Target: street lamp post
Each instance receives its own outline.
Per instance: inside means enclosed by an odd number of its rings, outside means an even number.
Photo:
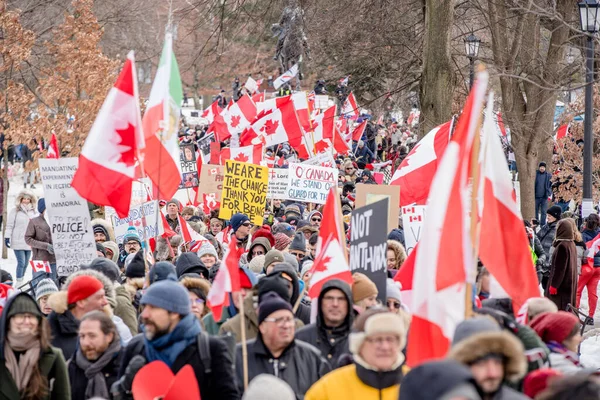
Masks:
[[[594,34],[598,32],[600,28],[600,22],[598,18],[598,13],[600,5],[596,0],[584,0],[578,4],[580,15],[580,25],[583,32],[587,33],[586,48],[586,77],[584,131],[583,178],[582,218],[586,218],[593,210],[592,177],[593,137],[592,125],[593,121],[593,90],[594,44]]]
[[[470,69],[469,88],[472,88],[474,81],[474,62],[478,55],[480,45],[481,41],[472,33],[464,39],[465,44],[465,48],[466,54],[469,59],[470,65]]]

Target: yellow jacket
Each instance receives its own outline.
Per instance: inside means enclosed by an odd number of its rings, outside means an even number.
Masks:
[[[366,384],[358,377],[356,364],[352,364],[347,366],[334,370],[323,377],[312,386],[307,392],[305,396],[305,400],[336,400],[340,399],[349,400],[398,400],[400,384],[398,383],[380,390]],[[402,365],[402,371],[404,375],[408,372],[408,368]],[[365,371],[368,373],[377,374],[375,371]]]

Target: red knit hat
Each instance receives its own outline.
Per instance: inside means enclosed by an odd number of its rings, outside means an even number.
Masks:
[[[81,275],[73,279],[68,288],[67,301],[68,304],[73,304],[80,300],[86,299],[95,293],[104,288],[103,283],[97,279],[91,276],[85,275]]]
[[[559,311],[557,312],[548,312],[540,314],[531,322],[530,326],[545,343],[553,341],[560,343],[564,342],[571,334],[576,326],[578,326],[580,322],[576,316],[566,311]]]
[[[560,371],[549,368],[544,368],[533,371],[526,376],[523,382],[523,390],[524,394],[530,398],[534,398],[548,387],[551,380],[555,378],[563,375]]]
[[[253,287],[252,283],[250,280],[250,279],[243,269],[240,268],[239,272],[240,280],[240,286],[241,288],[250,289]]]
[[[252,237],[253,240],[259,237],[263,237],[267,238],[272,248],[275,244],[275,239],[271,231],[271,229],[269,225],[264,225],[256,231]]]

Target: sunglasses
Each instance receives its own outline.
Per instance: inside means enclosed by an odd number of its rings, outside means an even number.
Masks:
[[[311,221],[316,222],[321,222],[321,219],[319,218],[311,218]]]
[[[246,222],[242,224],[242,226],[246,227],[250,227],[253,225],[249,222]]]
[[[399,302],[391,301],[387,301],[387,304],[388,308],[392,308],[399,309],[401,308],[401,304]]]
[[[294,252],[290,252],[290,254],[298,258],[302,258],[306,256],[305,255],[304,253]]]

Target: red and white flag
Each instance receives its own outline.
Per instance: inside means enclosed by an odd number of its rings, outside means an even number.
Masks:
[[[483,127],[482,144],[482,155],[483,159],[482,172],[483,181],[479,188],[483,199],[480,215],[481,234],[480,232],[479,257],[486,268],[512,300],[514,311],[518,311],[528,298],[539,296],[538,280],[535,270],[528,241],[514,191],[504,151],[494,123],[493,102],[493,94],[490,94]]]
[[[165,215],[161,212],[159,212],[161,219],[162,231],[161,236],[164,238],[169,238],[174,236],[178,234],[171,228],[166,219]]]
[[[53,159],[57,159],[61,156],[60,155],[57,142],[56,134],[52,131],[51,137],[47,151],[47,155],[46,158]]]
[[[222,142],[229,138],[232,138],[232,145],[239,146],[239,135],[247,128],[251,125],[257,114],[257,109],[255,104],[252,100],[250,96],[244,95],[236,102],[231,101],[226,109],[216,116],[208,131],[210,132],[214,131],[219,142]]]
[[[300,124],[303,128],[306,131],[310,130],[310,118],[311,108],[308,101],[308,97],[305,91],[296,92],[291,95],[292,101],[294,105]]]
[[[207,304],[211,310],[215,321],[220,321],[223,307],[229,306],[229,294],[241,291],[240,290],[239,263],[240,256],[244,253],[244,248],[238,248],[235,236],[232,236],[229,248],[221,266],[218,271],[207,297]]]
[[[194,241],[206,241],[206,239],[200,234],[195,231],[183,217],[178,213],[178,221],[182,237],[184,243],[188,243]]]
[[[448,145],[452,128],[453,120],[437,127],[432,130],[420,140],[402,162],[392,177],[390,184],[401,186],[400,201],[399,207],[406,206],[412,204],[425,205],[430,192],[431,183],[441,161],[443,155]]]
[[[84,144],[79,159],[79,164],[72,181],[72,187],[85,199],[95,204],[113,207],[120,218],[125,218],[129,212],[131,200],[132,185],[135,175],[136,163],[139,151],[144,148],[144,140],[139,105],[136,70],[133,52],[130,52],[115,85],[111,88],[97,116]]]
[[[407,124],[411,126],[415,126],[419,121],[420,116],[420,112],[418,109],[414,108],[411,111],[407,120]]]
[[[453,337],[456,325],[464,319],[466,282],[469,277],[468,271],[473,268],[473,253],[468,221],[469,179],[469,167],[474,140],[483,105],[488,78],[487,72],[481,72],[478,77],[468,98],[454,135],[449,143],[438,170],[434,177],[429,195],[427,217],[424,223],[418,251],[416,255],[412,289],[412,303],[413,319],[410,326],[407,353],[407,364],[412,367],[429,360],[443,358],[447,353]]]
[[[343,155],[348,154],[351,150],[351,149],[348,143],[344,138],[340,132],[340,130],[336,127],[334,131],[334,135],[333,146],[336,153],[339,154]]]
[[[334,134],[335,122],[336,106],[334,105],[317,116],[311,123],[313,131],[312,133],[312,137],[314,153],[317,154],[333,148],[333,143],[332,143]]]
[[[49,261],[33,260],[32,259],[29,263],[32,269],[33,274],[34,273],[41,272],[51,273],[51,270]]]
[[[263,153],[263,145],[259,144],[260,145],[253,145],[241,147],[231,148],[222,148],[220,155],[220,165],[225,165],[225,160],[232,160],[260,165],[262,161]]]
[[[569,132],[569,124],[560,125],[556,132],[556,134],[554,140],[557,141],[567,136]]]
[[[276,90],[277,90],[286,83],[296,76],[299,70],[299,68],[298,64],[294,64],[290,69],[278,77],[273,81],[273,85]]]
[[[359,108],[355,97],[353,93],[354,92],[350,92],[343,105],[341,112],[344,115],[352,117],[352,116],[357,117],[358,117],[359,113]]]
[[[146,141],[146,148],[144,162],[144,170],[153,183],[153,188],[158,198],[171,199],[179,187],[181,180],[180,153],[178,137],[180,114],[180,108],[183,98],[183,90],[178,66],[172,47],[172,35],[167,32],[159,64],[149,97],[146,111],[143,118],[144,130]]]
[[[251,94],[252,94],[256,93],[259,87],[259,85],[257,81],[255,80],[250,76],[248,76],[247,80],[244,86],[249,92]]]
[[[360,141],[364,133],[368,121],[366,120],[365,120],[355,127],[353,131],[352,132],[352,141],[356,141],[356,142]]]
[[[221,113],[221,109],[219,106],[218,101],[214,101],[209,107],[204,110],[201,116],[202,118],[206,118],[211,124],[214,121],[215,117]]]
[[[323,218],[319,233],[319,238],[317,242],[316,257],[311,272],[310,288],[308,294],[311,299],[317,299],[323,284],[332,279],[339,279],[352,285],[352,276],[346,256],[346,251],[344,243],[344,235],[341,209],[337,191],[333,187],[329,192],[323,211]]]

